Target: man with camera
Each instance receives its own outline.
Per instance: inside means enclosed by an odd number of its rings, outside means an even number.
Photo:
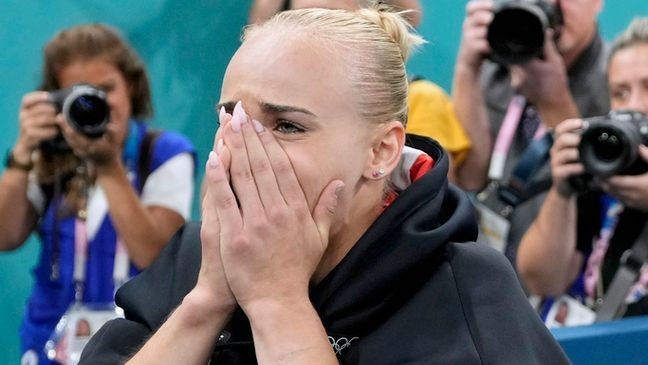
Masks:
[[[621,256],[630,249],[636,253],[640,234],[648,216],[648,121],[645,114],[648,113],[648,18],[636,19],[613,45],[609,59],[608,78],[613,112],[606,117],[567,120],[556,126],[551,156],[552,186],[538,216],[520,243],[518,255],[517,268],[529,291],[534,295],[556,297],[567,294],[560,299],[570,301],[581,319],[598,320],[607,300],[609,305],[612,284],[618,275],[619,267],[626,264]],[[636,272],[639,279],[628,292],[627,288],[621,292],[620,307],[627,305],[626,315],[648,313],[648,300],[645,296],[648,288],[648,269],[638,270],[643,260],[639,260]],[[584,324],[589,322],[567,317],[567,324]],[[549,300],[544,303],[545,310],[551,308],[557,301]],[[620,314],[618,308],[613,308],[616,317]]]
[[[467,4],[462,39],[455,69],[453,88],[453,97],[458,117],[473,141],[473,147],[463,164],[456,171],[458,185],[468,191],[481,192],[476,195],[480,221],[480,240],[506,253],[514,262],[518,242],[536,216],[551,182],[548,160],[552,140],[548,132],[564,119],[602,115],[609,109],[605,75],[606,51],[597,29],[596,18],[602,7],[602,0],[574,0],[570,1],[538,0],[472,0]]]

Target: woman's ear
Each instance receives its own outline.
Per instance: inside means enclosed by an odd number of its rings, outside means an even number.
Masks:
[[[363,174],[365,178],[373,180],[380,180],[390,175],[399,163],[404,145],[405,137],[405,130],[403,124],[398,121],[392,121],[381,125],[376,129],[376,133],[374,134],[371,158]]]

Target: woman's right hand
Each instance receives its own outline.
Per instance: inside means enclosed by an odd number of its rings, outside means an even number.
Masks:
[[[567,198],[571,196],[574,192],[569,182],[569,178],[579,175],[584,173],[584,167],[580,161],[578,147],[581,139],[580,130],[582,127],[582,119],[569,119],[557,125],[554,131],[554,143],[551,149],[551,170],[553,182],[553,186],[562,197]]]
[[[236,301],[228,285],[223,268],[220,249],[221,228],[217,213],[215,197],[211,192],[216,183],[213,169],[207,167],[205,177],[205,194],[202,204],[202,220],[201,233],[202,255],[201,266],[196,286],[193,292],[203,305],[213,305],[215,310],[229,312],[236,308]],[[225,166],[229,166],[229,152],[224,145],[219,132],[215,138],[214,149],[219,157],[211,156],[214,152],[210,152],[210,158],[218,158]],[[219,117],[221,128],[231,121],[232,116],[222,110]]]
[[[464,71],[471,71],[477,73],[486,55],[490,53],[491,49],[487,39],[488,28],[493,18],[493,14],[494,4],[492,0],[470,0],[466,6],[466,17],[463,24],[462,37],[456,65]]]
[[[23,96],[19,113],[20,130],[18,139],[14,147],[13,152],[14,157],[18,162],[27,164],[31,158],[31,154],[43,141],[54,138],[59,132],[57,125],[56,118],[57,111],[55,107],[49,100],[49,93],[44,91],[35,91],[26,94]]]

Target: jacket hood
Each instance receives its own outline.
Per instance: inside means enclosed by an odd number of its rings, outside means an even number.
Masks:
[[[392,176],[395,183],[398,196],[384,211],[332,272],[312,289],[311,298],[329,332],[358,336],[371,330],[372,324],[382,323],[382,317],[392,313],[427,281],[444,258],[445,246],[450,242],[461,242],[474,241],[477,236],[477,226],[472,205],[463,192],[447,183],[448,156],[435,141],[427,140],[425,150],[436,164],[425,174],[411,170],[412,163],[408,163],[408,157],[422,153],[412,149],[406,150],[401,165],[400,176],[412,176],[414,181],[408,186],[397,186],[408,180]]]

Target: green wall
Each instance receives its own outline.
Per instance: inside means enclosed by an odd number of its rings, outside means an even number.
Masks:
[[[220,85],[227,61],[237,47],[241,28],[245,22],[250,1],[228,0],[197,1],[165,0],[57,0],[53,1],[31,0],[1,0],[0,5],[0,115],[4,116],[0,130],[0,152],[4,157],[4,152],[12,146],[17,133],[17,112],[21,96],[36,87],[39,81],[40,55],[42,45],[59,29],[76,24],[97,21],[111,24],[121,30],[143,57],[149,68],[152,82],[156,115],[152,123],[159,127],[178,130],[189,136],[199,150],[199,170],[210,148],[215,128],[215,113],[213,107],[219,96]],[[410,72],[425,76],[449,90],[454,59],[459,40],[465,1],[449,0],[439,1],[423,0],[425,15],[420,31],[430,43],[410,61]],[[0,364],[19,364],[17,332],[24,303],[31,286],[31,273],[39,248],[37,241],[33,239],[16,252],[0,253]],[[609,39],[622,29],[634,15],[648,15],[648,2],[644,0],[618,0],[608,2],[601,18],[601,27],[605,38]],[[197,200],[194,204],[194,217],[198,217]]]

